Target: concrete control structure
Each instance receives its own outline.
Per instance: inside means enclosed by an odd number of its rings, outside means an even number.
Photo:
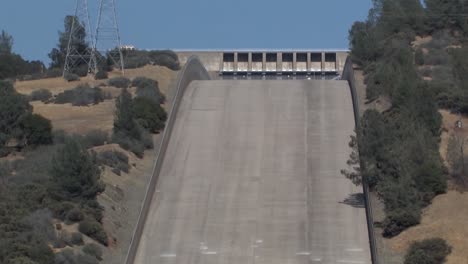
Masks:
[[[176,51],[182,64],[184,64],[189,57],[193,55],[197,55],[203,63],[207,70],[213,72],[217,72],[222,75],[239,74],[315,74],[319,73],[324,74],[341,74],[349,52],[344,50],[340,51],[329,50],[327,51],[309,50],[258,50],[254,51],[244,50],[240,51]]]

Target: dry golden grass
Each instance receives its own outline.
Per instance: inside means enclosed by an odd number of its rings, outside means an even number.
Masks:
[[[49,89],[53,94],[57,94],[66,90],[71,89],[81,84],[88,84],[92,86],[96,86],[107,83],[107,80],[95,80],[92,76],[87,77],[83,77],[79,80],[81,81],[69,82],[60,77],[29,81],[19,81],[15,83],[15,87],[18,92],[24,94],[30,94],[32,91],[40,89]],[[144,67],[136,69],[130,69],[125,71],[125,77],[132,79],[136,77],[141,76],[156,79],[159,83],[160,88],[163,93],[167,92],[168,88],[177,76],[177,72],[171,70],[165,67],[148,65]],[[118,72],[114,71],[109,73],[109,78],[120,76],[122,75]]]
[[[423,45],[430,43],[432,40],[433,39],[432,36],[426,36],[424,37],[416,36],[415,40],[411,43],[413,47],[413,48],[417,48]]]
[[[452,247],[452,251],[447,260],[447,264],[468,264],[468,200],[468,193],[460,193],[456,191],[449,191],[447,194],[441,195],[435,198],[430,206],[424,211],[421,224],[407,230],[396,237],[390,240],[390,244],[393,249],[399,252],[405,252],[413,241],[419,241],[424,239],[438,237],[445,239]]]
[[[114,100],[107,100],[99,104],[87,107],[77,107],[70,104],[46,104],[39,102],[31,102],[34,108],[34,112],[39,114],[51,120],[54,130],[60,129],[65,131],[68,133],[85,134],[91,130],[97,129],[109,132],[112,130],[113,124],[115,104]]]
[[[69,104],[57,105],[59,104],[46,104],[39,102],[31,102],[34,108],[34,112],[42,115],[51,120],[54,129],[61,129],[69,133],[84,134],[91,130],[97,129],[110,132],[112,128],[114,116],[115,104],[114,100],[107,100],[101,104],[84,107],[76,107]],[[107,80],[101,80],[97,81],[90,77],[86,77],[76,82],[68,82],[61,78],[54,78],[30,81],[18,81],[15,85],[16,90],[23,94],[30,94],[32,91],[44,88],[50,90],[53,94],[57,94],[75,87],[80,84],[88,84],[92,86],[96,86],[107,83]],[[132,79],[139,76],[143,76],[157,80],[162,93],[167,95],[169,88],[177,77],[177,73],[165,67],[157,66],[146,66],[142,68],[126,70],[126,77]],[[103,91],[110,94],[114,97],[118,96],[122,90],[114,87],[102,86]],[[113,72],[109,73],[109,78],[120,76],[120,72]],[[136,90],[133,88],[129,90],[133,94]]]
[[[420,224],[405,231],[398,236],[389,240],[388,242],[391,248],[397,252],[404,253],[412,242],[430,238],[439,237],[445,239],[452,247],[452,253],[448,256],[447,264],[468,264],[468,193],[464,192],[460,192],[455,189],[461,189],[450,181],[449,183],[449,190],[447,194],[437,196],[433,201],[431,205],[426,208],[423,213],[421,224]],[[455,123],[460,117],[445,110],[440,110],[443,120],[443,132],[441,137],[440,152],[443,161],[447,166],[447,149],[450,136],[455,133],[461,136],[468,137],[468,130],[455,128]],[[461,116],[463,124],[468,124],[468,118]],[[465,145],[465,154],[468,149]]]
[[[158,80],[160,90],[163,94],[167,94],[169,87],[175,80],[177,76],[178,71],[173,71],[165,67],[154,65],[156,66],[150,65],[141,68],[135,69],[129,69],[125,70],[125,77],[132,79],[141,76]],[[120,73],[116,72],[109,73],[109,78],[120,76]]]

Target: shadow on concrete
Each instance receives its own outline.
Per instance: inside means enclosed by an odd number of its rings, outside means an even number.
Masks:
[[[339,203],[345,204],[357,208],[364,208],[365,206],[365,198],[363,193],[353,193],[355,194],[351,194],[343,201]]]

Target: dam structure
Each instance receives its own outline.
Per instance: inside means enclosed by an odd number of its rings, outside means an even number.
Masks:
[[[265,52],[233,53],[228,51],[216,53],[211,58],[207,52],[198,58],[192,53],[183,61],[185,65],[179,76],[166,127],[160,144],[153,174],[125,264],[359,264],[372,264],[371,250],[363,188],[354,185],[339,172],[344,169],[351,150],[348,143],[355,127],[355,98],[347,80],[211,80],[208,70],[222,74],[239,72],[275,70],[274,74],[284,74],[286,69],[303,73],[315,69],[321,73],[325,69],[340,75],[344,67],[338,54],[333,63],[322,59],[312,68],[312,53],[276,56],[276,67],[273,58],[269,60]]]
[[[348,50],[233,50],[215,51],[211,50],[201,51],[191,51],[177,50],[181,63],[185,63],[190,56],[197,55],[209,72],[216,72],[222,75],[323,75],[338,75],[342,72],[348,54]]]

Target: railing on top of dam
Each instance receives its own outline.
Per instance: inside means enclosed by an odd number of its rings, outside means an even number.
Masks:
[[[366,179],[363,179],[363,191],[365,199],[366,217],[369,238],[371,257],[373,264],[379,264],[378,258],[378,254],[374,231],[373,209],[370,197],[369,188]],[[356,84],[354,74],[354,70],[352,61],[350,57],[348,57],[345,64],[342,75],[342,79],[348,81],[350,88],[352,98],[354,114],[355,118],[355,123],[356,129],[360,124],[360,120],[359,103],[356,88]],[[362,161],[360,165],[362,166]]]
[[[156,188],[164,158],[170,139],[175,122],[179,106],[186,89],[193,80],[209,80],[210,76],[199,59],[195,56],[191,56],[187,61],[184,67],[178,76],[175,88],[175,93],[169,111],[168,119],[158,147],[157,148],[157,153],[150,182],[149,182],[140,212],[136,227],[135,227],[126,258],[125,263],[128,264],[132,264],[135,260],[138,248],[151,204]]]

